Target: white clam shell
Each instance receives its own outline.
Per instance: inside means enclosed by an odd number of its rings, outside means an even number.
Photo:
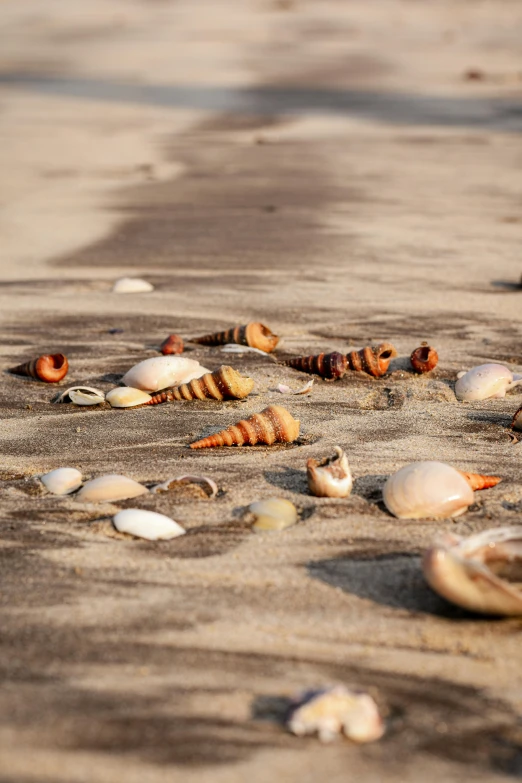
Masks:
[[[411,463],[388,478],[383,490],[384,504],[395,517],[406,519],[455,517],[465,512],[474,499],[473,491],[463,476],[455,469],[444,463],[433,461]]]
[[[145,360],[132,367],[123,377],[123,383],[127,386],[142,390],[154,392],[172,386],[186,383],[195,378],[199,378],[210,371],[202,366],[197,361],[180,356],[166,355],[168,356],[153,357]]]
[[[320,497],[334,497],[341,498],[348,497],[352,491],[353,481],[351,473],[346,455],[339,446],[335,446],[335,455],[318,463],[314,460],[309,460],[307,464],[307,478],[310,491],[313,495]]]
[[[117,474],[108,474],[86,482],[75,498],[83,502],[101,502],[105,501],[109,502],[137,497],[148,492],[147,488],[135,481],[125,476]]]
[[[423,562],[423,570],[426,578],[432,589],[451,602],[466,609],[486,614],[509,616],[522,616],[522,591],[520,581],[520,575],[522,568],[522,527],[504,527],[486,531],[464,538],[450,534],[440,537],[426,553]],[[495,571],[504,572],[511,567],[514,578],[518,580],[518,586],[499,576]]]
[[[51,494],[62,495],[67,495],[77,490],[82,485],[82,475],[77,469],[69,468],[58,468],[41,476],[41,481]]]
[[[54,401],[56,403],[64,403],[70,401],[78,405],[95,405],[99,404],[105,400],[105,395],[103,391],[93,387],[83,386],[74,386],[67,389],[58,396]]]
[[[376,703],[369,694],[353,692],[341,685],[307,693],[303,695],[287,720],[287,725],[290,731],[299,736],[318,733],[321,742],[331,742],[341,733],[358,744],[378,740],[384,733],[384,725]]]
[[[137,406],[145,403],[151,400],[151,396],[145,391],[127,386],[125,387],[117,387],[108,392],[106,396],[106,401],[109,402],[112,407],[121,408],[125,408]]]
[[[218,493],[218,486],[210,477],[185,474],[180,476],[167,479],[166,481],[152,487],[151,492],[155,494],[161,494],[169,491],[173,485],[180,483],[191,484],[202,484],[206,485],[209,491],[205,490],[211,499]]]
[[[501,398],[506,395],[506,391],[521,382],[519,376],[515,376],[509,369],[502,365],[492,363],[478,366],[473,368],[459,377],[456,383],[455,392],[457,399],[463,401],[476,401],[491,398]]]
[[[186,532],[179,524],[165,515],[154,512],[138,509],[126,509],[116,514],[113,519],[113,524],[118,531],[130,534],[137,537],[149,540],[167,540],[182,535]]]
[[[282,530],[295,524],[298,518],[297,510],[293,503],[285,499],[279,498],[271,498],[250,504],[249,511],[255,515],[256,519],[252,527],[255,530],[260,532],[267,531],[275,531]]]
[[[115,281],[112,290],[115,293],[123,294],[132,293],[145,293],[153,291],[154,287],[151,283],[139,278],[134,278],[124,277]]]

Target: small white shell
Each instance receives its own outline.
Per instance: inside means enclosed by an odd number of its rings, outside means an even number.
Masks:
[[[147,392],[127,386],[125,387],[117,387],[108,392],[106,396],[106,401],[109,402],[112,407],[121,408],[125,408],[137,406],[146,403],[152,399],[150,395]]]
[[[72,402],[78,405],[95,405],[99,404],[105,400],[105,396],[104,392],[93,387],[81,386],[75,386],[67,389],[58,396],[53,402],[58,403]]]
[[[138,509],[126,509],[116,514],[113,519],[113,524],[118,531],[148,540],[167,540],[182,535],[186,532],[179,524],[165,515],[154,512]]]
[[[335,497],[339,498],[348,497],[352,491],[353,481],[346,455],[339,446],[335,446],[335,455],[318,462],[310,458],[307,463],[307,478],[310,491],[313,495],[320,497]]]
[[[123,377],[123,383],[127,386],[147,391],[157,391],[172,386],[186,383],[195,378],[199,378],[210,371],[202,366],[195,360],[173,355],[168,355],[149,358],[132,367]]]
[[[137,482],[125,476],[117,474],[109,474],[86,482],[75,498],[83,502],[101,502],[106,501],[110,502],[120,500],[132,498],[147,493],[148,489]]]
[[[152,493],[157,494],[161,494],[167,492],[172,488],[171,485],[179,483],[192,484],[201,484],[206,485],[210,492],[206,491],[210,498],[213,498],[218,492],[218,486],[211,478],[204,476],[186,475],[171,478],[160,484],[154,486],[151,490]]]
[[[296,508],[290,501],[280,498],[272,498],[250,504],[249,511],[255,515],[256,520],[252,526],[253,529],[260,532],[266,531],[281,530],[293,525],[297,522],[298,516]]]
[[[384,725],[375,701],[369,694],[353,692],[341,685],[321,690],[308,692],[302,696],[291,713],[287,723],[289,730],[299,736],[317,733],[321,742],[331,742],[341,733],[356,743],[366,743],[380,739],[384,733]]]
[[[227,343],[221,347],[221,351],[227,353],[233,353],[242,354],[246,352],[251,352],[263,355],[264,357],[268,356],[267,352],[257,348],[249,346],[232,343]]]
[[[482,613],[509,616],[522,616],[522,592],[519,581],[517,586],[496,574],[512,567],[514,577],[519,579],[522,562],[522,527],[504,527],[490,530],[465,538],[450,534],[440,537],[426,553],[423,562],[424,574],[432,589],[451,602],[466,609]]]
[[[473,368],[459,377],[455,387],[455,393],[458,400],[465,401],[476,401],[491,398],[500,398],[505,397],[506,391],[520,383],[519,376],[514,376],[512,372],[503,365],[490,363],[478,366]]]
[[[278,384],[277,389],[280,393],[285,394],[301,395],[309,393],[314,383],[314,379],[310,379],[305,385],[294,391],[288,385],[282,384]]]
[[[134,278],[124,277],[115,281],[112,290],[115,293],[144,293],[153,291],[154,287],[151,283],[139,278]]]
[[[82,475],[78,470],[71,468],[59,468],[41,476],[41,481],[51,494],[62,495],[67,495],[77,490],[82,485]]]
[[[434,518],[454,517],[464,513],[473,502],[474,497],[472,489],[459,471],[444,463],[433,461],[411,463],[388,478],[383,490],[383,497],[385,505],[394,516],[405,519]]]

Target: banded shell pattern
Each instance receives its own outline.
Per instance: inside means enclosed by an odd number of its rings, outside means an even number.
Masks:
[[[48,383],[56,383],[62,380],[67,374],[69,367],[68,361],[65,355],[60,353],[51,355],[43,355],[35,359],[14,367],[9,370],[10,373],[30,377]]]
[[[236,424],[215,434],[199,440],[190,445],[191,449],[196,449],[223,446],[264,444],[271,445],[276,442],[293,442],[299,436],[299,421],[294,419],[288,410],[278,405],[270,405],[262,411],[253,415],[249,419],[240,421]]]
[[[192,342],[212,346],[230,343],[235,343],[252,347],[267,353],[272,353],[279,342],[279,337],[271,332],[269,328],[263,324],[258,322],[252,322],[243,326],[239,326],[217,333],[208,334],[198,338],[194,338]]]
[[[347,354],[347,360],[351,370],[365,372],[375,377],[380,377],[387,372],[391,359],[397,356],[397,352],[394,346],[389,343],[382,343],[376,346],[368,346],[358,351],[353,351]]]
[[[343,377],[348,367],[348,362],[346,357],[339,352],[323,353],[316,355],[305,357],[297,357],[284,361],[285,365],[301,371],[318,375],[323,378],[329,380],[334,380]]]
[[[208,373],[185,384],[160,391],[152,395],[151,400],[146,404],[153,405],[168,402],[186,400],[198,400],[212,399],[221,401],[228,399],[241,399],[247,397],[254,388],[254,381],[250,378],[242,375],[231,367],[224,365],[215,371]]]

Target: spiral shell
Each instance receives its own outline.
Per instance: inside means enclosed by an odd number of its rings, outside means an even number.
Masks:
[[[215,434],[192,443],[189,447],[196,449],[221,446],[266,444],[271,445],[276,442],[293,442],[299,436],[299,421],[294,419],[290,413],[284,407],[277,405],[270,405],[259,413],[255,414],[246,420],[241,420],[236,424]]]
[[[298,736],[317,733],[321,742],[329,742],[335,739],[337,735],[342,734],[356,743],[365,743],[380,739],[384,733],[384,724],[374,699],[368,693],[352,691],[341,685],[307,692],[297,699],[287,719],[287,726],[292,733]]]
[[[463,475],[449,465],[434,461],[410,463],[391,476],[387,481],[383,490],[383,499],[388,510],[396,517],[406,519],[455,517],[465,512],[473,502],[473,491]]]
[[[375,377],[380,377],[386,373],[391,359],[397,356],[397,352],[394,346],[389,343],[383,343],[376,346],[368,346],[358,351],[353,351],[347,354],[347,360],[351,370],[365,372]]]
[[[522,405],[515,413],[512,420],[511,424],[511,428],[513,429],[522,431]]]
[[[253,322],[243,326],[239,326],[220,332],[206,335],[192,340],[194,342],[205,345],[220,345],[230,343],[235,343],[256,348],[267,353],[271,353],[275,348],[279,341],[279,337],[272,333],[270,329],[261,323]]]
[[[495,486],[502,481],[501,477],[484,475],[461,471],[459,472],[465,479],[473,491],[476,491],[491,488]]]
[[[522,616],[522,594],[519,577],[522,560],[522,530],[521,526],[497,528],[464,538],[451,534],[447,534],[438,538],[424,556],[423,567],[425,578],[434,591],[453,603],[466,609],[486,614],[509,616]],[[518,581],[518,585],[511,583]]]
[[[199,378],[194,379],[188,383],[162,390],[152,395],[151,399],[147,404],[152,405],[179,400],[197,400],[212,399],[221,401],[227,399],[241,399],[247,397],[254,387],[254,381],[250,378],[242,375],[231,367],[224,365],[212,373],[208,373]]]
[[[338,352],[333,352],[328,354],[322,353],[318,355],[303,357],[297,357],[292,359],[286,360],[283,364],[308,373],[316,374],[325,379],[334,380],[343,377],[348,367],[348,360],[344,355]]]
[[[43,355],[38,358],[10,369],[9,372],[14,374],[27,376],[49,383],[57,383],[65,377],[69,368],[68,360],[64,354],[55,354],[53,355]]]
[[[413,370],[417,373],[421,374],[429,372],[437,366],[438,360],[438,354],[436,350],[430,346],[424,343],[418,348],[412,352],[410,359]]]
[[[184,344],[183,340],[179,335],[175,334],[171,334],[163,341],[160,347],[160,350],[163,355],[182,354],[184,349]]]
[[[522,383],[522,376],[516,376],[509,369],[502,365],[492,363],[480,365],[459,376],[455,386],[455,393],[458,400],[463,401],[477,401],[492,398],[503,398],[508,390]]]
[[[332,457],[328,457],[319,462],[311,458],[307,462],[307,477],[309,490],[314,495],[320,497],[346,497],[350,495],[353,483],[352,477],[346,455],[339,446],[335,446],[335,453]]]

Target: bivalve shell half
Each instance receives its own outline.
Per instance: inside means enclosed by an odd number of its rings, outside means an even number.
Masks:
[[[183,535],[186,531],[178,523],[166,516],[158,513],[139,509],[126,509],[116,514],[113,519],[113,523],[116,529],[120,532],[129,534],[144,539],[153,541],[158,540],[168,540]]]
[[[58,468],[41,476],[41,481],[51,494],[62,495],[66,495],[76,491],[82,484],[82,475],[77,469],[69,468]]]
[[[105,394],[103,391],[93,387],[81,386],[74,386],[67,389],[52,401],[55,403],[63,403],[72,402],[77,405],[84,406],[96,405],[105,401]]]
[[[340,685],[305,693],[297,700],[287,719],[287,726],[292,733],[299,736],[317,733],[321,742],[330,742],[342,733],[353,742],[362,744],[378,740],[383,736],[385,728],[376,703],[369,694],[362,692],[354,692]]]
[[[162,494],[177,488],[181,485],[185,485],[194,484],[200,486],[208,497],[213,498],[218,494],[219,489],[216,483],[210,477],[185,474],[180,476],[171,478],[153,487],[150,491],[155,494]]]
[[[455,517],[465,512],[472,503],[474,498],[473,491],[464,477],[459,471],[444,463],[432,461],[410,463],[388,478],[383,490],[383,499],[388,510],[395,516],[402,519],[443,518]]]
[[[155,392],[162,389],[187,383],[193,379],[198,378],[210,371],[194,360],[174,355],[152,357],[145,360],[132,367],[123,377],[123,383],[127,386],[142,390]]]
[[[459,377],[455,386],[455,393],[458,400],[463,401],[477,401],[492,398],[504,398],[507,391],[522,382],[519,376],[515,376],[509,369],[502,365],[492,363],[478,366],[473,368]]]
[[[106,400],[114,408],[126,408],[133,407],[150,403],[152,399],[151,395],[142,390],[127,386],[125,387],[117,387],[108,392],[106,396]]]
[[[135,481],[125,476],[117,474],[109,474],[86,482],[80,491],[75,497],[82,502],[111,502],[120,500],[133,498],[148,492],[147,488]]]
[[[257,518],[251,528],[259,532],[274,531],[282,530],[295,524],[298,518],[297,510],[293,503],[285,499],[279,498],[271,498],[250,504],[249,511]]]
[[[120,294],[147,293],[154,291],[154,286],[149,282],[139,278],[134,278],[125,277],[117,279],[113,285],[112,292]]]

